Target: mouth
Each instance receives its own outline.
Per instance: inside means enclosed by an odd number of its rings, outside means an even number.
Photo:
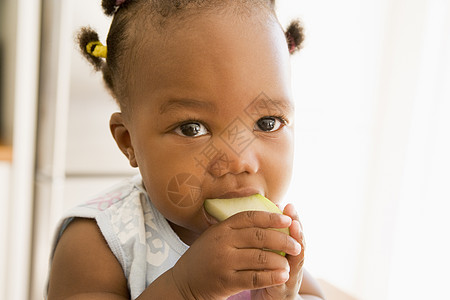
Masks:
[[[238,189],[240,190],[229,191],[219,195],[220,196],[214,197],[217,198],[223,199],[234,198],[247,197],[258,193],[264,196],[264,194],[262,191],[252,187],[246,187],[248,188]]]

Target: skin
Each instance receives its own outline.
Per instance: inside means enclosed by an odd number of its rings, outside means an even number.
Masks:
[[[111,131],[119,147],[134,167],[138,167],[143,177],[143,182],[151,200],[181,239],[191,246],[174,267],[161,276],[146,289],[139,299],[159,299],[158,295],[167,299],[223,299],[245,290],[252,290],[252,299],[299,299],[319,299],[323,297],[316,283],[303,269],[305,243],[299,219],[292,205],[287,205],[284,211],[285,216],[263,212],[248,212],[239,214],[219,223],[205,212],[203,205],[204,199],[247,196],[259,192],[279,205],[289,184],[293,162],[293,103],[290,84],[289,56],[283,32],[276,20],[267,16],[265,22],[257,22],[256,17],[242,18],[227,13],[219,16],[203,14],[191,21],[188,29],[178,29],[159,43],[147,43],[142,49],[143,54],[135,65],[130,97],[131,109],[112,115],[110,123]],[[72,222],[63,235],[55,251],[49,285],[49,299],[129,299],[126,282],[119,264],[111,253],[94,221],[80,219]],[[190,205],[180,204],[168,196],[168,185],[176,175],[187,173],[196,178],[200,193]],[[267,103],[276,105],[276,116],[271,109],[255,109],[254,100],[264,91]],[[252,141],[243,150],[229,133],[230,127],[244,133],[239,139]],[[202,152],[209,144],[219,151],[207,160]],[[180,125],[201,129],[195,136],[187,136]],[[258,120],[273,120],[275,128],[258,127]],[[261,248],[275,249],[287,252],[286,258]],[[267,228],[290,228],[291,236]]]

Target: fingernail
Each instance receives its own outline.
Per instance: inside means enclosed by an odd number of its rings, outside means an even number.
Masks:
[[[281,274],[281,279],[284,283],[285,282],[289,279],[289,272],[283,271]]]
[[[289,216],[285,215],[281,215],[281,220],[284,222],[291,222],[292,220]]]
[[[296,253],[300,253],[302,249],[301,245],[297,242],[295,242],[295,249]]]

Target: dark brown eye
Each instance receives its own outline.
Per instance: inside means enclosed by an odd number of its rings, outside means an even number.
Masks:
[[[175,133],[185,137],[196,137],[204,135],[208,133],[208,132],[204,125],[200,123],[196,122],[192,122],[190,123],[186,123],[179,126],[175,129]]]
[[[280,129],[283,124],[283,123],[279,118],[275,117],[262,117],[264,118],[260,118],[256,123],[254,129],[258,131],[269,132],[275,131],[279,129]]]

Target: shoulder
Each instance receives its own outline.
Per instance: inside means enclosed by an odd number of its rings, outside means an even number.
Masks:
[[[98,194],[86,201],[66,211],[60,220],[54,233],[50,258],[52,262],[54,252],[62,235],[75,218],[86,219],[96,219],[101,229],[103,224],[99,224],[99,219],[103,220],[110,219],[115,215],[122,210],[121,206],[127,205],[127,202],[133,201],[133,199],[138,198],[143,189],[140,186],[141,179],[139,175],[121,182]],[[107,226],[111,226],[110,222],[106,222]]]
[[[115,206],[120,205],[128,199],[132,198],[139,194],[144,192],[140,175],[135,176],[135,177],[124,180],[112,186],[108,189],[103,191],[99,194],[93,197],[84,203],[78,206],[76,209],[88,209],[97,212],[101,212],[109,209]]]
[[[108,246],[95,221],[90,219],[75,218],[68,226],[62,235],[55,250],[49,278],[48,293],[49,299],[62,299],[68,297],[85,294],[98,294],[100,300],[102,294],[106,295],[104,299],[129,299],[129,295],[126,278],[120,265]]]

